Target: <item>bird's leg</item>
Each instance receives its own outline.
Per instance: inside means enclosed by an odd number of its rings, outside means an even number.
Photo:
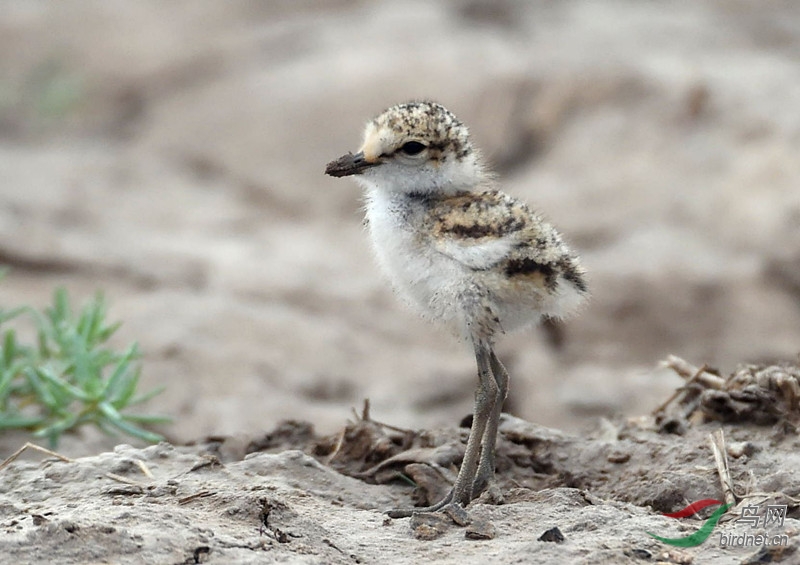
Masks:
[[[481,456],[477,473],[473,486],[472,497],[477,498],[487,487],[492,498],[498,502],[502,502],[502,494],[494,483],[495,465],[495,447],[500,416],[502,412],[503,405],[508,393],[509,379],[508,373],[494,352],[490,349],[490,363],[492,374],[497,386],[497,392],[493,409],[485,429],[482,442]]]
[[[486,344],[476,343],[475,348],[479,382],[475,395],[475,402],[472,425],[463,461],[454,485],[450,493],[441,501],[429,507],[393,510],[388,512],[389,516],[395,518],[409,517],[413,514],[439,511],[451,504],[455,504],[466,507],[472,499],[473,485],[478,468],[482,440],[486,431],[487,423],[493,415],[495,404],[499,391],[491,370],[491,350]]]
[[[498,393],[498,387],[490,369],[491,350],[488,346],[478,345],[475,349],[478,368],[479,385],[476,391],[474,412],[472,425],[462,465],[453,489],[453,502],[466,506],[472,499],[472,491],[481,453],[481,444],[489,421],[493,413]]]

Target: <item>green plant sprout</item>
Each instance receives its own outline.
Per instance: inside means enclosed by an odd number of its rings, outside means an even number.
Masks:
[[[53,305],[40,312],[26,305],[8,310],[0,308],[0,414],[0,431],[18,429],[33,431],[33,436],[46,438],[53,449],[62,434],[86,424],[92,424],[112,436],[120,432],[150,442],[158,442],[164,438],[160,435],[144,428],[149,425],[170,422],[169,417],[131,413],[125,410],[148,400],[164,391],[162,387],[144,394],[137,394],[140,372],[140,354],[136,342],[120,353],[104,346],[121,324],[107,324],[104,297],[99,293],[77,314],[73,312],[66,289],[58,288],[54,294]],[[11,322],[24,316],[31,317],[36,329],[36,344],[21,343]]]

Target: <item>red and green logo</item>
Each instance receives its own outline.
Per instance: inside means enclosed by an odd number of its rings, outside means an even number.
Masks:
[[[702,544],[711,534],[714,528],[722,516],[731,505],[729,504],[724,504],[720,501],[712,499],[705,499],[693,503],[678,512],[665,514],[663,516],[679,519],[694,515],[697,512],[707,507],[715,505],[721,505],[705,522],[696,532],[688,536],[677,538],[669,538],[661,537],[649,532],[645,533],[666,544],[681,547],[693,547]]]

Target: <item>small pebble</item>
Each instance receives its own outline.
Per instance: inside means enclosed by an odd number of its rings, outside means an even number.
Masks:
[[[553,527],[542,534],[538,539],[538,541],[550,542],[561,543],[566,540],[564,536],[558,527]]]
[[[466,529],[465,536],[466,539],[479,540],[487,540],[494,539],[496,535],[496,530],[493,524],[487,520],[482,520],[473,520]]]
[[[460,526],[465,526],[469,524],[472,520],[468,512],[462,507],[458,505],[450,504],[444,508],[444,513],[448,515],[453,521],[455,523]]]
[[[415,537],[420,540],[429,541],[437,538],[446,532],[448,525],[448,521],[446,517],[440,514],[424,514],[413,514],[410,520],[410,526]]]
[[[630,452],[626,452],[617,450],[615,450],[608,454],[607,459],[610,462],[619,464],[628,462],[630,460],[631,456]]]

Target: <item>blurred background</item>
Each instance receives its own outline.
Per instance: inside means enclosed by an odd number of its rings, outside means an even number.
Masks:
[[[541,424],[579,431],[600,416],[647,414],[681,381],[657,363],[671,353],[729,371],[738,363],[797,359],[800,337],[800,4],[790,1],[603,2],[587,1],[196,1],[64,1],[6,0],[0,13],[0,263],[12,268],[0,285],[0,304],[46,306],[55,287],[63,284],[80,303],[102,288],[111,306],[111,318],[125,322],[116,339],[123,344],[138,340],[144,352],[143,387],[168,386],[148,407],[176,418],[164,431],[175,442],[214,434],[258,435],[286,417],[312,421],[321,432],[337,430],[366,397],[375,419],[403,427],[454,425],[473,408],[474,362],[469,350],[404,310],[374,266],[362,224],[361,195],[355,184],[323,176],[326,162],[359,145],[363,123],[386,107],[416,97],[441,101],[465,122],[500,174],[505,190],[527,201],[555,223],[584,258],[594,298],[581,315],[556,328],[505,337],[498,351],[513,376],[508,411]],[[84,434],[72,452],[112,446],[116,441]]]

